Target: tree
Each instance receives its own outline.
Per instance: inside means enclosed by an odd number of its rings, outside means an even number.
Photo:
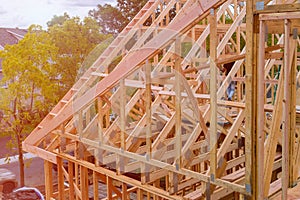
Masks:
[[[87,56],[96,46],[98,44],[110,37],[110,35],[105,35],[101,33],[101,29],[97,22],[93,19],[87,16],[82,22],[79,17],[74,17],[67,20],[61,25],[56,24],[48,29],[52,41],[58,49],[58,56],[57,61],[58,67],[57,69],[60,76],[61,85],[62,89],[62,95],[72,87],[75,82],[78,75],[78,71]]]
[[[33,129],[57,102],[59,99],[59,85],[58,74],[56,70],[56,57],[58,50],[51,42],[49,34],[42,30],[41,26],[32,25],[28,32],[18,44],[12,45],[7,45],[0,53],[0,58],[2,59],[3,75],[2,84],[7,82],[7,89],[1,88],[0,91],[0,109],[3,114],[0,121],[1,133],[3,135],[11,135],[12,139],[12,144],[16,144],[18,150],[20,169],[20,186],[25,186],[24,164],[22,146],[22,141]]]
[[[47,26],[50,27],[54,26],[55,25],[63,25],[64,22],[70,19],[70,17],[65,11],[64,15],[60,16],[54,15],[52,19],[51,20],[47,22]]]
[[[109,4],[104,4],[106,5],[99,5],[97,6],[97,10],[93,9],[94,10],[89,11],[89,16],[90,16],[96,20],[103,29],[102,32],[105,34],[111,34],[115,35],[122,31],[122,30],[126,25],[127,20],[126,19],[118,9],[119,8],[114,7]]]
[[[147,1],[148,0],[117,0],[117,6],[119,10],[126,19],[126,25],[134,18],[136,14],[140,11]]]
[[[109,4],[102,5],[98,5],[97,8],[89,11],[89,16],[90,16],[96,20],[103,29],[102,32],[106,34],[106,33],[110,33],[114,35],[115,35],[121,32],[125,27],[134,17],[142,8],[147,1],[148,0],[130,0],[132,1],[124,0],[117,0],[117,6],[115,7]]]

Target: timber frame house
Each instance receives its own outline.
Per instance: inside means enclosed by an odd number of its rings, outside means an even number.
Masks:
[[[281,191],[283,200],[287,198],[287,189],[296,185],[299,177],[300,159],[299,85],[300,74],[299,52],[300,4],[293,0],[258,1],[254,0],[149,0],[135,17],[45,118],[24,141],[23,149],[45,159],[46,199],[93,199],[98,200],[102,194],[98,191],[99,184],[106,184],[105,199],[239,199],[245,197],[249,200],[271,198],[276,192]],[[231,82],[235,83],[234,98],[228,102],[226,91]],[[118,56],[123,56],[120,62],[113,70],[110,64]],[[231,70],[224,74],[223,69],[225,64],[232,64]],[[57,181],[54,177],[53,165],[57,165]],[[58,182],[58,188],[52,186],[54,182]]]

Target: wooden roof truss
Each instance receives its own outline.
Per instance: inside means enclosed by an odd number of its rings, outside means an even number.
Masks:
[[[296,183],[299,176],[300,147],[299,142],[299,99],[299,51],[299,30],[300,6],[294,1],[285,1],[284,6],[276,1],[267,1],[260,7],[261,2],[252,1],[224,0],[201,1],[189,0],[149,0],[144,7],[78,81],[23,143],[24,150],[35,154],[45,160],[46,198],[71,199],[87,199],[92,194],[94,199],[104,198],[109,199],[141,199],[145,197],[156,199],[190,199],[207,198],[218,199],[232,195],[238,199],[240,194],[256,199],[269,197],[282,188],[285,195],[288,187]],[[236,82],[233,101],[228,101],[226,91],[231,82]],[[58,173],[57,178],[58,188],[56,192],[53,186],[54,177],[52,169],[53,164],[57,165]],[[117,56],[123,56],[120,62],[113,70],[111,64]],[[224,64],[233,64],[228,74],[222,73]],[[105,194],[99,193],[98,185],[107,185]]]

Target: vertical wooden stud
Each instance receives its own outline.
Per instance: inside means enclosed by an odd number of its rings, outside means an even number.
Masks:
[[[46,200],[50,200],[52,196],[53,192],[53,180],[52,167],[52,163],[48,161],[44,161],[44,165],[45,181],[45,185],[48,187],[45,187],[46,199]]]
[[[217,75],[217,65],[216,67],[215,62],[217,55],[217,28],[216,13],[215,9],[211,9],[209,17],[210,31],[210,71],[211,75],[210,82],[210,105],[211,111],[210,126],[209,139],[210,145],[209,143],[210,151],[210,179],[213,183],[217,177],[216,178],[217,164],[217,129]],[[208,198],[210,199],[211,198],[207,195],[210,195],[211,191],[206,193]],[[208,184],[205,188],[209,189],[210,185]]]
[[[285,32],[284,39],[284,64],[282,70],[283,68],[284,78],[284,87],[283,108],[283,127],[282,148],[282,198],[283,200],[287,199],[287,194],[289,175],[289,132],[290,134],[289,127],[289,117],[290,117],[289,113],[290,109],[289,110],[290,95],[289,91],[290,91],[289,85],[290,71],[290,38],[290,34],[291,24],[289,20],[285,18],[284,23],[284,28]]]
[[[64,200],[65,199],[64,184],[63,167],[63,162],[61,157],[57,157],[57,169],[58,177],[57,175],[58,181],[58,192],[59,196],[58,196],[60,200]]]

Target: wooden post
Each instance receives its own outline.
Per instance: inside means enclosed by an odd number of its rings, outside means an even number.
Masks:
[[[106,177],[107,189],[107,198],[108,200],[112,200],[113,199],[112,196],[112,186],[113,188],[112,183],[112,179],[108,176]]]
[[[121,140],[121,149],[124,150],[126,149],[125,132],[126,117],[125,113],[126,103],[126,93],[125,80],[124,78],[120,80],[120,119]],[[120,155],[117,155],[117,165],[116,169],[118,174],[122,174],[124,172],[125,158]]]
[[[0,185],[0,200],[4,199],[3,198],[3,185]]]
[[[175,43],[175,82],[174,87],[176,96],[175,97],[175,111],[176,109],[175,119],[175,165],[178,170],[179,168],[180,170],[182,161],[181,160],[181,151],[182,147],[181,132],[181,84],[181,66],[180,62],[181,48],[181,42],[180,37],[177,37]],[[170,179],[173,180],[169,182],[173,183],[171,185],[174,189],[175,194],[176,193],[178,188],[177,189],[178,183],[178,174],[173,172],[170,173]]]
[[[128,198],[127,185],[126,183],[122,183],[122,200],[127,200]]]
[[[75,180],[75,184],[78,188],[79,186],[79,182],[80,182],[79,180],[80,176],[79,178],[80,171],[78,162],[76,162],[74,163],[75,171],[74,169],[75,175],[74,174]],[[80,160],[79,154],[79,150],[80,146],[79,142],[76,141],[75,144],[75,158],[79,160]],[[77,200],[81,197],[78,195],[76,195],[76,200]]]
[[[82,138],[83,130],[83,112],[81,109],[78,113],[78,125],[77,130],[79,137],[80,140]]]
[[[263,193],[258,189],[260,184],[258,174],[257,172],[258,164],[257,154],[258,152],[256,148],[257,142],[257,133],[255,128],[256,120],[256,83],[256,79],[254,75],[256,74],[256,53],[257,43],[256,39],[257,35],[255,32],[255,21],[254,8],[256,0],[248,0],[246,6],[246,33],[247,37],[246,50],[246,63],[245,68],[246,86],[245,90],[246,98],[246,104],[245,109],[246,113],[245,130],[245,153],[246,157],[245,163],[246,167],[245,172],[245,183],[246,191],[252,195],[245,198],[254,200],[257,199],[263,199]]]
[[[103,104],[103,102],[101,98],[99,96],[97,99],[98,117],[98,122],[97,120],[98,126],[98,136],[99,144],[102,145],[103,141],[103,120],[104,114],[102,110]],[[99,166],[102,162],[103,164],[103,150],[102,150],[99,148],[98,147],[95,151],[95,162],[96,166]]]
[[[50,200],[52,196],[53,192],[53,180],[52,167],[52,163],[48,161],[45,160],[44,162],[44,166],[45,182],[45,186],[46,200]]]
[[[289,114],[290,108],[289,110],[290,95],[289,91],[290,91],[289,83],[290,73],[290,34],[291,24],[289,20],[285,18],[284,23],[284,28],[285,32],[284,39],[284,64],[282,69],[283,69],[284,77],[284,87],[283,108],[283,127],[282,148],[282,198],[283,200],[287,199],[287,191],[289,183],[289,150],[289,136],[290,132],[289,127],[290,116]]]
[[[175,135],[176,139],[175,145],[176,157],[176,161],[177,168],[180,168],[181,166],[181,150],[182,146],[181,142],[181,75],[180,55],[181,53],[181,42],[179,37],[177,37],[175,43],[175,52],[176,56],[175,63],[175,95],[176,93],[175,100],[175,108],[176,112],[175,119],[176,117],[175,130]]]
[[[151,139],[152,135],[152,115],[151,106],[152,102],[151,91],[151,64],[147,59],[145,66],[145,70],[146,88],[145,94],[146,108],[146,155],[147,159],[151,159],[152,157],[152,143]],[[149,175],[150,171],[149,173],[150,168],[149,165],[145,164],[142,165],[145,165],[140,168],[143,169],[142,174],[142,183],[144,183],[148,182],[150,178]]]
[[[151,146],[152,146],[151,138],[152,136],[151,122],[152,124],[151,116],[152,118],[151,105],[152,101],[151,94],[151,63],[148,62],[150,61],[146,61],[145,69],[146,85],[145,97],[146,105],[146,122],[147,120],[146,127],[146,138],[147,154],[150,159],[151,159],[152,155],[151,156],[152,152]]]
[[[70,161],[68,161],[68,167],[69,183],[69,200],[74,200],[75,191],[74,184],[74,163]]]
[[[218,142],[217,134],[218,136],[217,129],[218,124],[217,119],[217,72],[218,72],[216,64],[215,66],[215,62],[217,55],[217,28],[216,13],[215,9],[211,9],[209,17],[210,31],[210,71],[211,75],[210,82],[210,105],[211,111],[210,128],[209,137],[210,145],[209,143],[210,149],[210,178],[213,183],[217,177],[216,178],[217,162],[217,140]],[[206,198],[211,198],[207,196],[209,196],[211,192],[207,192]],[[208,184],[207,188],[210,187]]]
[[[120,121],[121,139],[121,147],[124,151],[126,149],[125,136],[125,130],[126,118],[125,114],[126,100],[126,93],[125,80],[124,78],[120,80]]]
[[[297,71],[297,38],[292,38],[294,39],[290,41],[295,45],[290,45],[294,47],[292,49],[291,47],[292,55],[292,59],[290,77],[290,107],[290,128],[289,132],[290,132],[289,153],[290,157],[289,162],[289,187],[294,187],[297,183],[298,175],[297,164],[298,166],[297,157],[295,146],[297,144],[295,143],[296,139],[295,137],[296,133],[295,134],[296,126],[296,104],[297,96],[296,91]]]
[[[256,156],[258,161],[257,166],[258,179],[263,180],[264,174],[264,150],[265,134],[264,130],[265,122],[265,114],[264,110],[265,98],[265,71],[264,73],[265,65],[265,34],[266,26],[264,21],[260,21],[259,35],[258,56],[257,79],[257,105],[256,103],[257,111],[257,118],[256,116],[257,122],[256,128],[257,134],[257,151],[258,151]],[[258,188],[258,193],[263,195],[264,191],[264,184],[260,184]]]
[[[63,200],[65,199],[64,184],[63,167],[63,162],[61,157],[57,157],[57,163],[58,177],[57,175],[58,181],[58,194],[59,200]]]
[[[63,136],[65,132],[65,126],[63,122],[61,125],[61,135],[63,135],[59,137],[60,142],[59,149],[60,152],[64,152],[66,148],[66,138],[63,137]]]
[[[88,169],[86,167],[82,166],[80,166],[80,187],[82,198],[81,198],[82,200],[85,199],[89,199],[88,194]]]
[[[98,179],[98,175],[96,171],[93,171],[93,186],[94,200],[98,200],[99,198],[99,188],[98,190],[99,184]]]
[[[139,188],[138,187],[137,194],[137,200],[143,200],[143,190]]]

